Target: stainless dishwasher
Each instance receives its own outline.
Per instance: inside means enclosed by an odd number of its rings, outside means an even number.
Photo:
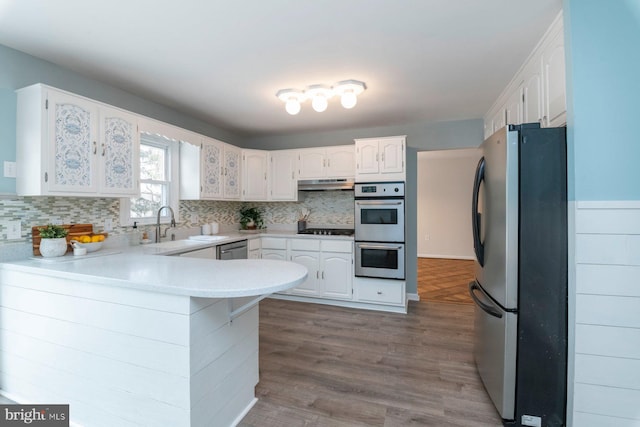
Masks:
[[[221,260],[244,259],[248,259],[247,246],[247,240],[240,241],[224,244],[216,246],[216,259]]]

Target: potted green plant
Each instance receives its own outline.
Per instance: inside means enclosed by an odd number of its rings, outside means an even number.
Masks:
[[[241,217],[240,222],[242,230],[247,230],[260,229],[264,228],[264,223],[261,212],[258,208],[252,207],[243,207],[240,211],[240,215]]]
[[[43,257],[55,257],[64,255],[67,250],[67,242],[66,238],[68,231],[64,228],[57,225],[50,224],[46,226],[37,228],[39,229],[41,239],[39,247],[39,251]]]

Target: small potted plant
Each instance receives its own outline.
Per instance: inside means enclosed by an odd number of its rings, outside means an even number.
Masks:
[[[47,226],[38,228],[41,239],[39,247],[40,252],[43,257],[55,257],[64,255],[67,250],[67,242],[66,238],[68,231],[61,226],[49,224]]]
[[[261,211],[257,208],[253,207],[245,207],[240,210],[241,219],[240,220],[241,228],[244,230],[248,230],[263,229],[264,224]]]

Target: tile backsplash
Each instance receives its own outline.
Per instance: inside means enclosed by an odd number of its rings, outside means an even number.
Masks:
[[[14,197],[0,200],[0,262],[31,256],[31,227],[53,222],[64,223],[92,223],[95,231],[102,231],[105,219],[111,219],[114,228],[109,234],[114,237],[123,237],[131,232],[131,227],[119,227],[120,199],[57,197]],[[249,202],[227,201],[180,201],[180,217],[178,228],[191,228],[206,222],[215,222],[231,227],[240,222],[239,209],[245,205],[254,206],[262,209],[265,225],[283,226],[295,224],[301,211],[310,210],[309,224],[314,225],[328,225],[345,226],[352,225],[354,220],[353,191],[325,191],[323,192],[300,192],[298,202]],[[20,220],[22,231],[21,239],[7,240],[7,222]],[[198,222],[191,223],[192,214],[198,215]]]

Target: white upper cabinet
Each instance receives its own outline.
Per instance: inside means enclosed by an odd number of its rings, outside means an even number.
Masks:
[[[99,158],[100,170],[99,193],[104,195],[124,196],[122,195],[136,196],[139,192],[139,170],[140,166],[139,155],[139,136],[136,116],[113,108],[101,107],[99,111],[100,122],[99,127],[100,137]]]
[[[404,181],[406,176],[405,171],[405,154],[406,136],[396,136],[394,137],[375,138],[359,139],[355,140],[356,154],[356,181],[364,182],[383,181]]]
[[[268,190],[269,194],[269,199],[275,201],[293,201],[297,200],[297,189],[296,166],[298,155],[298,150],[279,150],[269,152],[269,186]]]
[[[539,123],[543,127],[554,127],[566,125],[566,80],[562,18],[561,13],[552,24],[548,30],[522,67],[489,111],[485,117],[485,138],[501,127],[498,118],[499,114],[504,110],[507,124],[532,123]],[[521,115],[518,121],[518,110]]]
[[[137,117],[118,109],[81,97],[38,84],[18,90],[17,115],[17,140],[16,155],[18,166],[16,187],[18,195],[104,196],[111,197],[134,196],[139,193],[139,139]]]
[[[522,119],[523,115],[523,85],[520,85],[512,94],[508,100],[505,109],[505,114],[506,124],[519,124],[523,123]]]
[[[223,172],[222,176],[223,194],[223,199],[234,200],[240,200],[241,196],[240,176],[241,166],[241,149],[229,144],[224,143],[223,146]]]
[[[354,166],[354,145],[346,145],[344,146],[320,147],[316,148],[302,149],[298,150],[298,179],[304,180],[309,179],[344,178],[353,178],[355,173]]]
[[[565,53],[562,28],[556,29],[542,53],[542,67],[544,79],[544,126],[554,127],[566,124],[566,88]]]
[[[341,146],[326,147],[326,158],[327,162],[326,167],[326,176],[329,178],[353,178],[355,175],[355,149],[354,145],[345,145]]]
[[[268,152],[263,150],[258,150],[244,149],[242,152],[242,169],[243,173],[242,186],[242,200],[255,201],[262,201],[267,200],[268,178],[267,180],[268,170]]]
[[[534,56],[533,60],[523,71],[523,123],[542,123],[542,80],[541,69],[538,56]]]
[[[180,199],[185,200],[217,200],[222,198],[222,164],[224,143],[213,139],[194,135],[191,141],[181,141],[180,148]]]
[[[49,90],[46,94],[45,105],[47,117],[47,136],[43,142],[46,146],[43,151],[49,151],[44,179],[48,190],[52,192],[87,192],[96,193],[98,189],[97,169],[98,151],[98,136],[97,132],[98,110],[95,103],[73,96]]]
[[[204,199],[219,199],[222,195],[222,163],[224,143],[206,137],[201,144],[201,153],[202,157],[201,170],[201,193]]]
[[[298,161],[299,171],[298,175],[299,179],[306,179],[321,178],[325,177],[326,157],[326,148],[311,148],[309,149],[302,149],[298,150]]]

